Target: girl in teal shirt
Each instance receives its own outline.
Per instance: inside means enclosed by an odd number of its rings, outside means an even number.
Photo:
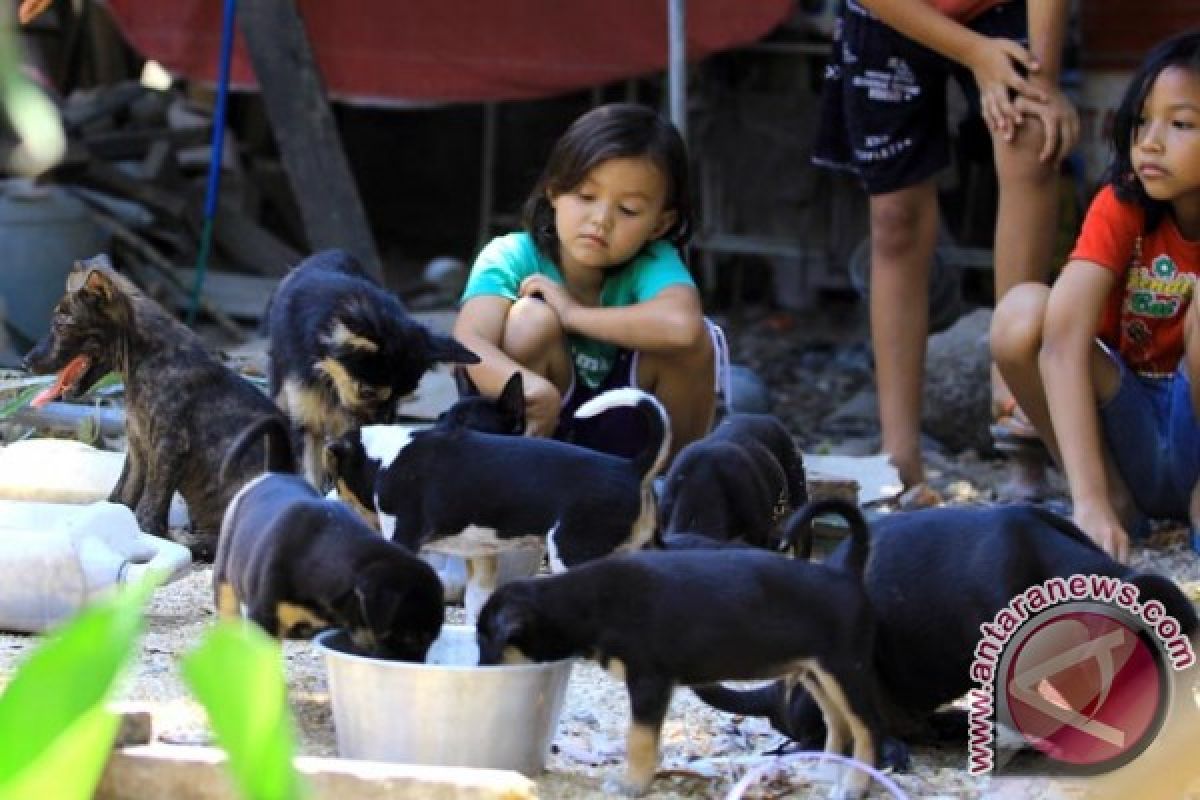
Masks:
[[[674,452],[709,431],[715,407],[713,342],[696,287],[679,253],[692,232],[685,145],[675,128],[652,109],[627,103],[596,107],[576,120],[554,146],[547,164],[524,207],[524,232],[497,237],[480,252],[465,289],[454,333],[482,362],[465,369],[471,386],[485,396],[496,397],[515,371],[522,374],[530,435],[561,437],[616,454],[630,455],[641,446],[636,433],[625,428],[632,420],[572,420],[573,410],[604,389],[635,385],[655,394],[670,413]]]

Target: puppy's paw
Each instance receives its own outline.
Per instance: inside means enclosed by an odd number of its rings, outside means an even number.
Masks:
[[[602,789],[605,794],[628,797],[642,797],[649,789],[652,779],[642,782],[635,782],[629,779],[625,774],[618,776],[610,776],[603,781]]]
[[[911,769],[911,762],[909,748],[904,741],[890,736],[886,736],[881,739],[880,746],[880,765],[886,769],[890,769],[898,773],[908,773]]]
[[[181,528],[170,528],[164,537],[186,547],[190,550],[193,560],[200,562],[212,562],[215,556],[217,541],[215,536],[193,533]]]

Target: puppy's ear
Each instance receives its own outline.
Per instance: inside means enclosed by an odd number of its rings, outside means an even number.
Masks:
[[[468,364],[475,364],[480,362],[480,358],[462,345],[452,337],[423,330],[425,341],[426,354],[430,361],[437,363]]]
[[[491,614],[487,627],[487,632],[494,645],[502,648],[519,640],[527,633],[533,622],[532,615],[529,608],[522,602],[509,602],[502,605]]]
[[[331,351],[338,357],[355,353],[377,353],[380,348],[379,343],[360,329],[361,325],[354,315],[349,315],[344,318],[335,318],[329,332],[324,338]]]
[[[87,261],[76,262],[75,267],[67,276],[66,288],[68,292],[81,295],[85,299],[96,299],[106,302],[110,301],[114,298],[118,291],[112,277],[111,267],[106,268],[95,263],[95,258]]]
[[[365,626],[373,630],[383,630],[391,627],[391,623],[399,614],[404,596],[399,592],[388,589],[376,581],[365,578],[357,582],[354,589],[354,595],[357,606],[357,613]]]
[[[356,432],[352,431],[339,437],[331,438],[325,438],[321,452],[322,467],[326,470],[327,474],[335,476],[344,475],[351,470],[359,458],[362,446]]]
[[[498,409],[507,418],[513,420],[515,431],[524,432],[526,425],[526,410],[523,389],[523,379],[520,371],[515,371],[506,383],[496,401]]]

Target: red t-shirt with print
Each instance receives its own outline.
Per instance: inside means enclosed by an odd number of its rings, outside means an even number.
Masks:
[[[1170,217],[1165,218],[1152,233],[1143,233],[1144,211],[1136,204],[1120,202],[1111,186],[1105,186],[1096,196],[1089,209],[1070,259],[1089,261],[1114,272],[1119,277],[1102,313],[1097,336],[1120,354],[1127,365],[1138,374],[1163,375],[1175,372],[1184,352],[1184,318],[1193,297],[1197,276],[1200,272],[1200,243],[1185,240]]]
[[[959,22],[968,22],[988,10],[1009,0],[927,0],[927,2],[943,14]]]

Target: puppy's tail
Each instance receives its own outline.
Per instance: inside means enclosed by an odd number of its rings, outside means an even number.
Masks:
[[[1155,573],[1133,573],[1124,579],[1138,588],[1143,608],[1147,600],[1157,600],[1165,608],[1166,612],[1178,622],[1182,633],[1186,636],[1192,636],[1200,624],[1194,605],[1172,579]]]
[[[822,514],[833,513],[843,518],[849,526],[851,542],[846,568],[861,579],[869,554],[869,531],[866,521],[857,505],[841,499],[825,499],[807,503],[789,517],[783,528],[781,546],[783,550],[793,549],[798,558],[809,559],[812,547],[812,521]]]
[[[788,705],[789,698],[786,681],[777,680],[766,685],[749,689],[735,689],[719,683],[690,687],[700,700],[715,709],[729,713],[767,718],[774,728],[787,736],[795,738],[795,733],[792,729]]]
[[[296,465],[290,438],[290,432],[287,421],[279,414],[262,415],[240,432],[234,439],[222,460],[219,476],[219,485],[223,487],[229,486],[234,473],[234,467],[241,459],[247,449],[252,446],[265,435],[266,458],[264,467],[266,472],[289,473],[296,473]]]
[[[636,408],[644,418],[649,435],[647,446],[632,459],[636,470],[641,477],[644,485],[648,485],[663,469],[670,451],[671,439],[670,421],[666,410],[655,396],[638,388],[627,387],[604,392],[583,404],[575,413],[575,418],[590,418],[611,409],[626,407]]]

